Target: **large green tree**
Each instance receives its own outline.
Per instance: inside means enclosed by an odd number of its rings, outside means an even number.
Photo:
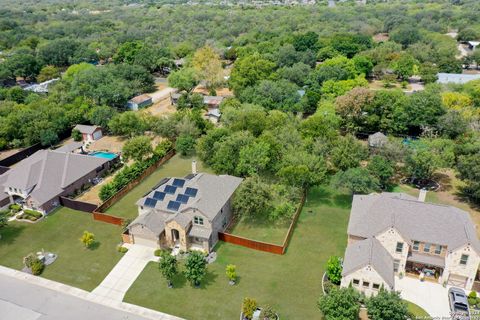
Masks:
[[[358,319],[360,309],[360,305],[359,301],[360,295],[355,289],[351,288],[339,288],[333,287],[327,295],[322,295],[318,301],[318,306],[323,315],[326,320],[347,320]]]
[[[397,320],[404,320],[408,319],[408,310],[407,303],[401,299],[399,292],[393,292],[381,289],[376,296],[373,296],[366,301],[367,310],[369,318],[373,320],[382,320],[386,319]]]
[[[207,263],[203,254],[203,253],[197,251],[193,251],[188,254],[187,259],[185,263],[185,268],[184,273],[185,277],[194,287],[198,287],[205,276],[206,275]]]

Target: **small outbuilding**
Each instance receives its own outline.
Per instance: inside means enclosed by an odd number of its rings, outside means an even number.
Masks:
[[[375,148],[379,148],[383,146],[388,142],[388,138],[384,134],[380,132],[376,132],[375,134],[369,135],[368,140],[369,147]]]
[[[219,108],[213,108],[209,109],[206,115],[209,121],[210,121],[215,124],[217,124],[219,121],[221,116],[221,112],[220,112]]]
[[[73,130],[78,130],[82,135],[82,141],[85,142],[92,142],[98,140],[103,137],[103,133],[101,127],[94,125],[76,125]]]
[[[138,111],[139,109],[147,107],[153,104],[153,102],[152,97],[146,94],[142,94],[131,99],[127,102],[127,108],[130,110],[134,111]]]

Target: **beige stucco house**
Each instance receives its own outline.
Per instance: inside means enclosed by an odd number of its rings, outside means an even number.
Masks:
[[[381,286],[394,290],[394,275],[410,276],[471,290],[480,262],[480,243],[468,213],[455,207],[428,203],[402,193],[380,193],[382,194],[354,195],[348,229],[348,245],[345,254],[341,285],[354,287],[368,295],[375,294]]]
[[[176,248],[185,251],[192,249],[202,250],[208,252],[213,248],[218,240],[218,232],[224,231],[232,217],[231,206],[231,198],[243,179],[227,175],[214,175],[203,173],[189,175],[184,178],[170,178],[164,179],[150,192],[137,202],[139,215],[127,228],[131,242],[157,248],[163,247]]]

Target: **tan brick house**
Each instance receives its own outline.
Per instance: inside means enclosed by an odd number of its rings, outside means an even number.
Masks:
[[[402,193],[380,193],[382,194],[354,195],[348,229],[348,244],[344,259],[342,286],[352,285],[368,295],[375,294],[380,286],[393,289],[392,278],[396,275],[417,277],[447,285],[455,286],[471,290],[480,262],[480,243],[468,213],[455,207],[428,203]]]

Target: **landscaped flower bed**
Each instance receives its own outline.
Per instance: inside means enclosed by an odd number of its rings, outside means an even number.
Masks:
[[[36,221],[44,216],[43,215],[43,214],[37,211],[25,209],[24,208],[23,213],[22,213],[16,218],[19,220],[25,220]]]

